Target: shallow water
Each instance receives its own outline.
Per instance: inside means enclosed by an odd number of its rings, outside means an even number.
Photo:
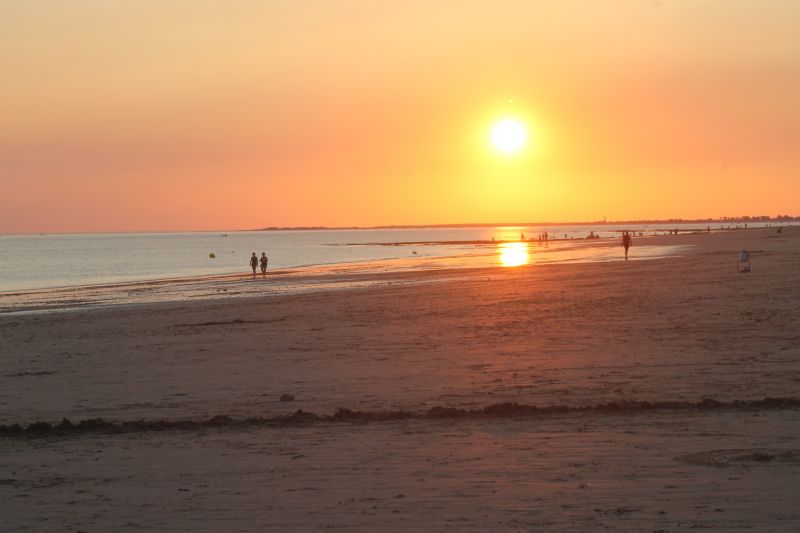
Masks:
[[[220,233],[169,233],[0,236],[0,292],[113,283],[247,272],[251,253],[267,252],[270,270],[311,266],[407,258],[421,260],[483,253],[485,246],[474,244],[479,241],[518,241],[524,233],[525,239],[535,239],[540,232],[547,231],[553,240],[582,241],[592,231],[601,237],[616,237],[623,228],[650,234],[664,228],[642,225],[632,226],[585,225],[581,226],[379,229],[365,230],[258,231]],[[669,226],[683,231],[705,229],[695,224]],[[392,245],[398,243],[413,243],[400,246]]]
[[[440,253],[450,252],[457,255],[429,255],[305,267],[269,271],[265,278],[260,274],[255,278],[249,273],[223,274],[152,280],[126,281],[70,287],[62,287],[0,292],[0,314],[55,311],[123,304],[143,304],[155,302],[200,300],[338,290],[387,284],[427,283],[430,279],[403,273],[452,269],[477,269],[489,267],[522,267],[536,264],[622,261],[624,256],[617,239],[552,242],[548,245],[518,242],[436,247]],[[656,259],[685,253],[692,246],[680,245],[638,245],[630,260]]]

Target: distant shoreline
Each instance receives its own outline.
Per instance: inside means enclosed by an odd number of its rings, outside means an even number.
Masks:
[[[503,227],[508,228],[525,227],[584,226],[621,226],[625,225],[674,224],[734,225],[739,224],[779,224],[800,222],[800,216],[783,216],[769,218],[759,217],[750,217],[715,219],[682,219],[636,220],[546,222],[479,223],[382,225],[374,226],[271,226],[260,228],[239,229],[149,230],[121,230],[88,232],[62,231],[39,231],[24,233],[0,233],[0,237],[60,235],[100,235],[145,234],[202,233],[224,233],[270,231],[316,231],[418,229],[481,228]]]
[[[242,230],[229,230],[232,231],[291,231],[360,230],[420,229],[472,228],[495,227],[521,227],[544,226],[548,227],[557,226],[596,226],[657,224],[713,224],[717,225],[744,224],[754,224],[800,222],[800,216],[796,217],[778,218],[739,218],[717,219],[675,219],[641,220],[601,221],[560,222],[525,222],[503,223],[468,223],[446,224],[397,225],[359,226],[274,226]]]

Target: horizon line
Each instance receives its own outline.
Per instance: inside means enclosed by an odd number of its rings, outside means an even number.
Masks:
[[[800,221],[800,216],[780,215],[776,217],[760,216],[755,217],[746,215],[739,217],[703,218],[695,219],[682,219],[678,218],[662,219],[616,220],[548,222],[481,223],[424,224],[409,224],[362,226],[273,226],[243,230],[230,230],[234,231],[285,231],[316,230],[369,230],[374,229],[457,228],[482,227],[520,227],[574,225],[607,225],[630,224],[671,223],[735,223]]]
[[[206,229],[184,230],[177,229],[157,230],[121,230],[99,231],[65,231],[10,233],[0,233],[0,238],[5,236],[44,235],[64,235],[77,234],[90,235],[144,233],[216,233],[239,232],[272,231],[314,231],[339,230],[417,229],[458,228],[501,227],[564,226],[638,224],[671,223],[703,223],[707,224],[732,223],[791,222],[800,222],[800,215],[754,216],[743,215],[736,217],[727,217],[686,219],[680,218],[580,221],[553,222],[549,221],[527,222],[481,223],[417,224],[399,224],[364,226],[271,226],[259,228],[231,229]]]

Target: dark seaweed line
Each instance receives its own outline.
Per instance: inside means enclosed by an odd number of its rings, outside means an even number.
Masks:
[[[657,411],[721,411],[772,410],[800,408],[800,398],[765,398],[760,400],[747,400],[721,401],[706,399],[697,402],[657,401],[626,401],[603,403],[590,406],[577,407],[558,405],[541,407],[511,402],[494,404],[478,409],[466,409],[437,406],[423,412],[397,411],[355,411],[341,407],[332,415],[320,415],[299,410],[291,414],[272,417],[235,418],[221,414],[205,420],[139,420],[116,422],[100,418],[88,419],[75,423],[66,418],[57,424],[41,421],[26,424],[0,425],[0,438],[33,438],[67,436],[86,434],[118,434],[169,431],[187,431],[217,428],[286,427],[335,422],[363,423],[405,420],[462,419],[523,419],[576,413],[595,414],[635,414]]]

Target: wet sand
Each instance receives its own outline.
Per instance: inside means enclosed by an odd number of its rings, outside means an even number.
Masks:
[[[0,374],[0,425],[102,418],[117,426],[60,434],[49,429],[0,436],[0,513],[9,529],[112,531],[255,530],[440,531],[625,529],[674,531],[692,528],[792,531],[800,528],[800,469],[800,229],[786,228],[781,234],[768,230],[659,237],[666,244],[691,246],[683,256],[651,260],[372,273],[381,282],[340,290],[189,302],[169,302],[44,314],[0,316],[4,352]],[[738,250],[752,250],[752,273],[736,273]],[[180,421],[206,421],[219,414],[218,423],[181,427]],[[113,428],[139,420],[141,425],[125,433]],[[261,424],[238,424],[248,418],[269,419]],[[352,415],[326,419],[341,409]],[[271,423],[296,413],[288,423]]]
[[[407,258],[322,265],[270,270],[264,276],[259,272],[255,277],[249,272],[241,272],[180,278],[172,278],[12,291],[0,291],[0,314],[33,313],[148,303],[230,299],[277,294],[289,295],[384,285],[424,283],[433,271],[474,269],[501,266],[505,250],[524,254],[529,263],[597,262],[619,260],[615,239],[591,240],[576,239],[542,245],[534,242],[472,241],[467,242],[415,243]],[[646,238],[641,240],[635,259],[646,260],[682,254],[692,245],[673,245],[663,239]],[[447,248],[447,254],[429,252],[431,248]],[[409,243],[384,243],[385,247]]]

